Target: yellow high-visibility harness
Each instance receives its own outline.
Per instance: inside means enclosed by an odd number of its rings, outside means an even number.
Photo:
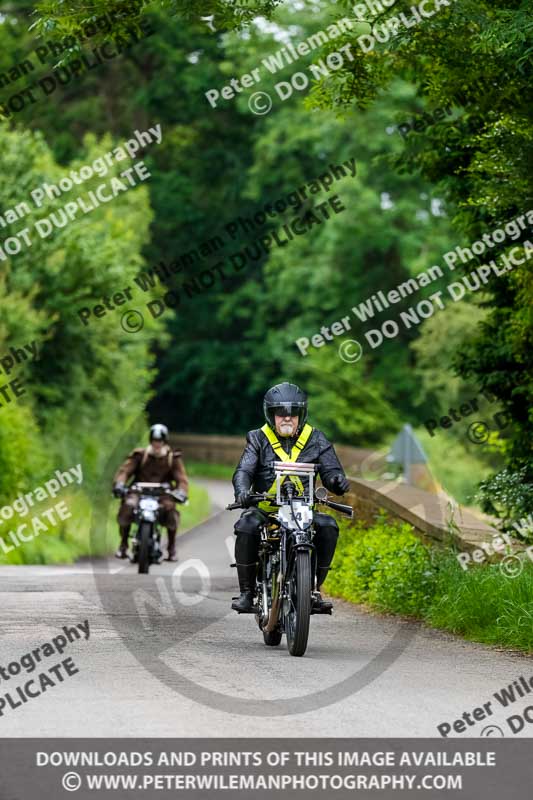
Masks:
[[[298,439],[292,448],[290,454],[285,451],[281,443],[269,425],[265,424],[261,429],[267,438],[273,449],[277,457],[283,462],[296,462],[301,452],[304,448],[314,429],[309,424],[305,424]],[[298,476],[287,476],[294,484],[299,492],[303,494],[304,490],[303,484]],[[262,501],[257,506],[264,511],[273,511],[277,508],[271,505],[270,501]],[[275,496],[276,492],[276,479],[268,491],[268,494]]]

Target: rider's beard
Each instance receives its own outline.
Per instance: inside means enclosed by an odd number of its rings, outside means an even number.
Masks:
[[[293,432],[293,427],[292,423],[280,423],[278,427],[279,432],[281,436],[292,436]]]
[[[148,454],[158,458],[168,455],[169,449],[168,445],[166,444],[158,450],[156,450],[151,443],[148,447]]]

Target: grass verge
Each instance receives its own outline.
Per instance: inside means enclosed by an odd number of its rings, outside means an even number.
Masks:
[[[332,570],[325,585],[327,593],[355,603],[364,603],[380,611],[416,617],[429,625],[478,642],[533,652],[533,564],[527,560],[519,577],[511,578],[503,574],[498,564],[475,565],[464,572],[452,551],[431,548],[422,543],[407,523],[392,524],[380,517],[374,526],[367,528],[361,523],[352,524],[340,521],[341,531]]]
[[[118,545],[118,529],[116,519],[119,506],[119,501],[112,501],[109,506],[107,525],[103,525],[101,530],[94,532],[91,541],[92,505],[88,494],[83,491],[69,493],[64,491],[53,502],[62,501],[71,515],[63,521],[57,519],[57,513],[47,518],[43,516],[43,511],[53,508],[53,504],[44,504],[37,506],[32,516],[20,517],[16,515],[7,523],[3,522],[0,533],[3,543],[0,547],[0,564],[59,564],[72,563],[83,557],[104,557],[111,554]],[[208,518],[210,513],[210,503],[207,490],[191,481],[189,491],[189,505],[178,507],[181,517],[179,533],[185,532]],[[17,530],[23,523],[27,526],[22,533],[29,541],[20,541],[20,546],[15,546],[16,541],[9,535],[12,530],[16,536]],[[33,527],[35,518],[39,519],[36,534]],[[56,519],[56,525],[49,521]]]
[[[235,468],[234,466],[197,462],[188,460],[186,463],[186,469],[189,477],[210,478],[231,481]]]

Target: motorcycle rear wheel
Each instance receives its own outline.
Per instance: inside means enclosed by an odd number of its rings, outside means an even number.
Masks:
[[[150,558],[151,528],[151,523],[144,522],[140,524],[138,538],[139,538],[138,555],[138,574],[149,574]]]
[[[311,610],[312,577],[311,564],[311,555],[309,551],[302,550],[297,552],[292,567],[291,574],[289,578],[289,608],[285,618],[285,627],[289,652],[293,656],[303,656],[307,647],[309,633]]]

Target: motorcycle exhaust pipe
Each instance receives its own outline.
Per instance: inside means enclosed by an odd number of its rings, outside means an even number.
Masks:
[[[280,606],[281,602],[280,581],[280,574],[278,574],[275,584],[276,586],[276,595],[272,599],[272,603],[269,614],[267,623],[264,629],[267,632],[273,632],[277,626]]]
[[[273,602],[271,607],[267,624],[264,629],[267,632],[273,632],[277,626],[278,618],[280,603],[280,597],[278,596]]]

